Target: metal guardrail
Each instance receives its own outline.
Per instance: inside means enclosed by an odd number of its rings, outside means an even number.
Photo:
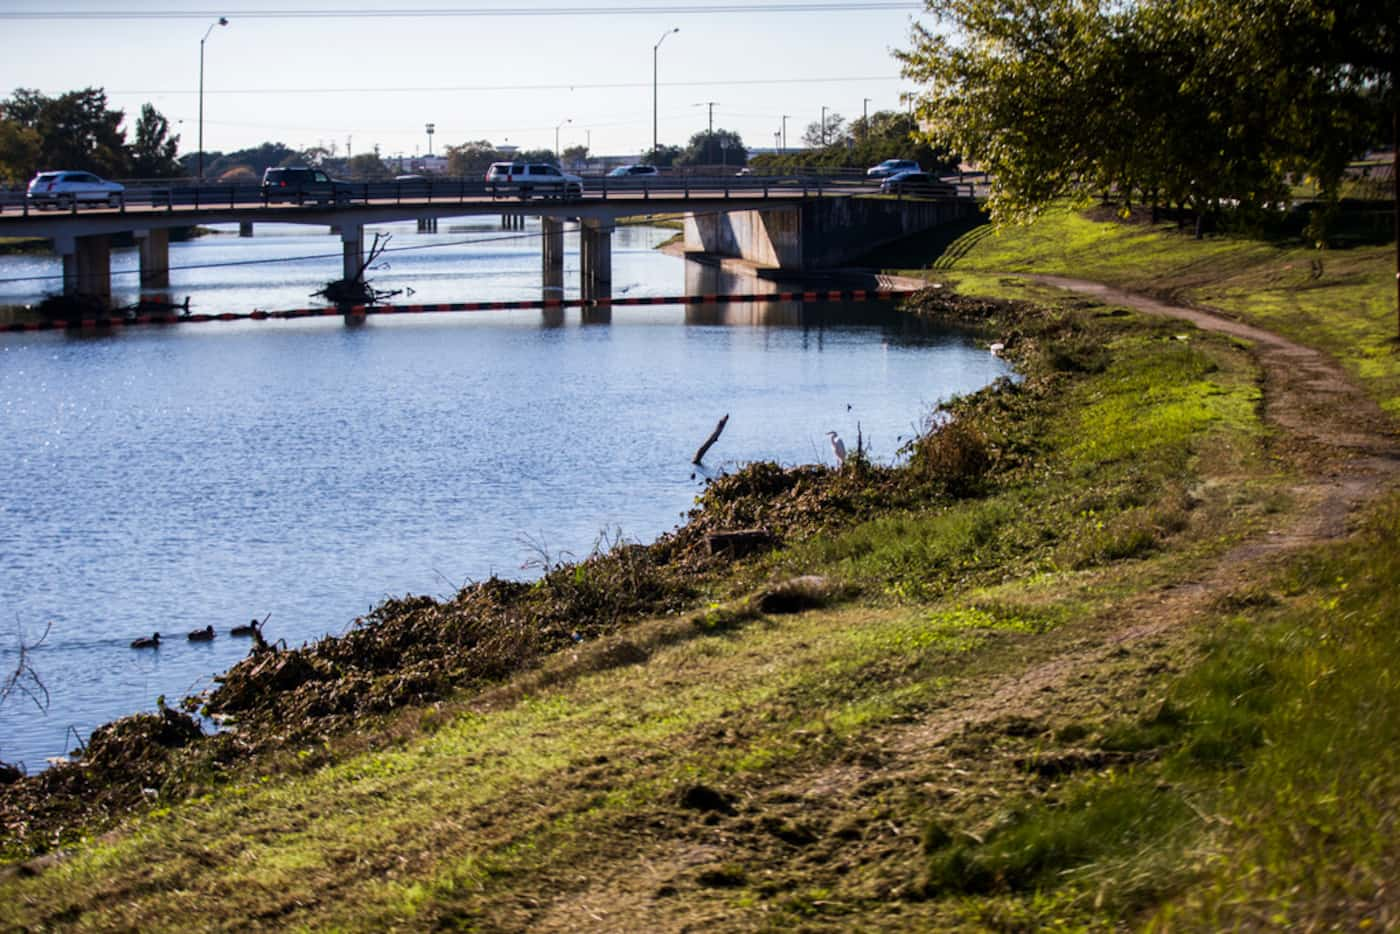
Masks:
[[[331,190],[308,191],[299,198],[268,190],[255,183],[135,182],[129,184],[117,208],[124,214],[129,206],[169,211],[290,205],[318,205],[329,208],[383,204],[449,204],[489,198],[493,201],[523,203],[536,198],[562,198],[579,201],[607,201],[613,196],[645,201],[655,198],[700,196],[782,198],[879,193],[879,179],[835,179],[819,175],[749,176],[712,176],[666,175],[649,177],[584,177],[582,194],[568,199],[561,190],[535,186],[529,191],[514,183],[504,184],[465,179],[421,179],[375,182],[335,182]],[[0,213],[50,213],[28,202],[25,191],[0,191]],[[972,184],[955,185],[958,197],[971,197],[975,194]],[[84,206],[77,200],[62,211],[76,215]],[[103,200],[90,206],[109,207]]]

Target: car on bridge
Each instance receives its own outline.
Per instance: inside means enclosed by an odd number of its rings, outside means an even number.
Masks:
[[[333,179],[325,171],[306,166],[285,166],[265,169],[260,187],[264,200],[269,203],[292,202],[300,205],[309,201],[321,204],[342,203],[350,199],[350,184]]]
[[[28,185],[27,198],[30,204],[39,208],[52,207],[67,209],[82,205],[117,207],[122,204],[125,188],[122,184],[105,180],[89,172],[79,171],[51,171],[38,173]]]
[[[609,178],[632,177],[656,177],[660,174],[656,166],[645,164],[632,164],[617,167],[607,173]]]
[[[537,193],[571,200],[581,198],[584,190],[582,177],[561,171],[558,167],[548,163],[514,163],[500,162],[491,164],[485,176],[485,181],[493,197],[503,194],[517,196],[523,201]]]
[[[865,176],[870,179],[881,179],[890,177],[902,172],[921,171],[919,164],[913,160],[897,159],[888,159],[868,169]]]
[[[922,197],[952,197],[957,195],[957,187],[942,180],[935,175],[920,171],[905,171],[884,179],[881,184],[880,191],[887,194],[912,195]]]

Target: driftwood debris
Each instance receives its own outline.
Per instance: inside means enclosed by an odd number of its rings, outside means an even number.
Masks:
[[[741,557],[773,546],[776,542],[775,535],[764,529],[744,529],[709,533],[704,537],[708,552],[712,555],[725,555],[733,557]]]
[[[312,293],[312,297],[321,297],[340,305],[373,305],[402,293],[403,289],[395,290],[377,290],[365,280],[365,274],[380,257],[387,248],[392,235],[376,233],[366,257],[353,277],[336,280],[327,284],[324,288]]]
[[[711,434],[696,452],[692,460],[692,464],[698,465],[702,463],[704,456],[712,446],[716,443],[723,431],[728,421],[729,415],[725,414],[719,421]]]

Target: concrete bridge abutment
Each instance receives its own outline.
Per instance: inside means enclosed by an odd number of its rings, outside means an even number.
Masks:
[[[923,200],[897,200],[850,197],[820,199],[799,205],[719,213],[687,214],[684,223],[685,251],[741,259],[759,266],[796,272],[836,267],[852,262],[884,244],[952,222],[965,220],[978,212],[977,204],[969,199]]]

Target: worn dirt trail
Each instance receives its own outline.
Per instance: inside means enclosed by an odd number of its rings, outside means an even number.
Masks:
[[[1084,704],[1085,683],[1110,667],[1150,673],[1189,637],[1189,624],[1208,619],[1220,597],[1257,578],[1284,555],[1346,535],[1358,508],[1400,483],[1400,441],[1394,425],[1326,354],[1214,312],[1169,304],[1093,282],[1039,275],[1036,281],[1115,305],[1172,318],[1250,342],[1263,371],[1263,416],[1278,432],[1272,448],[1292,464],[1300,481],[1290,490],[1299,505],[1266,534],[1236,546],[1187,581],[1138,594],[1114,607],[1109,616],[1077,625],[1074,638],[1026,655],[1026,666],[1010,674],[960,681],[942,709],[921,720],[885,729],[871,748],[751,794],[749,803],[764,814],[807,819],[829,828],[869,808],[871,788],[931,786],[933,795],[997,795],[994,779],[969,774],[950,747],[971,731],[995,729],[1011,715],[1030,722],[1063,714],[1066,703]],[[541,899],[509,920],[537,931],[595,930],[750,930],[763,924],[762,905],[738,917],[723,892],[708,893],[689,882],[701,867],[719,862],[765,865],[776,856],[769,834],[724,824],[662,834],[619,834],[615,859],[590,865],[568,892]],[[861,874],[865,867],[842,862],[841,849],[790,854],[811,885],[874,900],[897,895],[916,881],[919,828],[891,821],[876,833],[883,839],[861,849],[863,859],[908,869]],[[879,929],[898,924],[898,908],[890,915],[862,920],[860,927]],[[1116,701],[1107,695],[1097,701],[1102,710]]]

